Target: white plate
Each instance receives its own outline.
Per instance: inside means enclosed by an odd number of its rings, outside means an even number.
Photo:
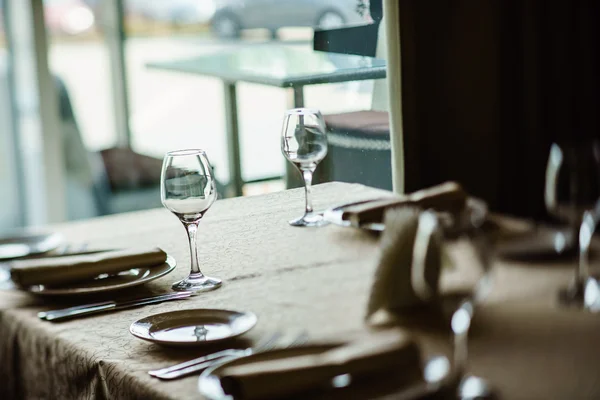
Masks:
[[[164,276],[173,271],[176,265],[175,259],[171,256],[167,256],[166,263],[154,266],[132,269],[113,275],[102,274],[94,279],[89,281],[73,283],[62,286],[51,286],[36,285],[27,289],[28,292],[38,295],[60,296],[92,294],[117,290],[141,285]]]
[[[130,327],[130,333],[137,337],[157,344],[173,346],[201,346],[235,338],[247,332],[255,326],[258,318],[254,313],[214,309],[190,309],[157,314],[136,321]]]
[[[314,391],[301,393],[291,396],[286,396],[294,399],[315,398],[320,400],[341,399],[361,399],[384,398],[421,399],[446,398],[448,385],[455,375],[447,358],[443,356],[437,356],[428,360],[423,367],[422,374],[422,380],[410,381],[403,381],[403,377],[396,370],[394,376],[384,375],[379,379],[372,377],[355,380],[347,374],[335,376],[330,382],[324,382],[319,387],[315,386]],[[296,347],[277,349],[240,358],[226,360],[208,368],[202,373],[198,380],[198,390],[202,397],[211,400],[237,400],[237,397],[227,394],[221,384],[220,378],[225,367],[245,365],[254,362],[274,360],[291,357],[320,354],[344,344],[343,343],[318,344]]]
[[[216,365],[205,370],[198,379],[198,390],[202,396],[210,400],[235,400],[233,396],[226,394],[220,383],[220,373],[226,366],[239,365],[260,361],[273,360],[282,358],[315,354],[319,354],[325,351],[335,348],[338,344],[325,344],[321,345],[310,345],[273,350],[227,361]]]
[[[20,233],[15,235],[0,237],[0,260],[6,260],[45,253],[57,248],[64,242],[62,235],[55,233]]]
[[[349,207],[369,202],[375,200],[381,200],[381,198],[371,200],[354,202],[335,207],[327,210],[323,214],[323,218],[330,223],[344,227],[353,227],[350,221],[344,218],[344,211]],[[488,212],[487,206],[485,202],[477,198],[469,197],[467,200],[466,207],[464,213],[465,216],[478,215],[486,216]],[[373,232],[382,232],[386,229],[384,223],[380,222],[375,222],[371,223],[361,224],[360,229]],[[452,224],[456,222],[456,218],[451,218],[448,213],[440,212],[439,214],[442,225],[452,229]]]

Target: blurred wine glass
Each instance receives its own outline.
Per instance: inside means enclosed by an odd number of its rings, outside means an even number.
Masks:
[[[579,235],[585,213],[593,209],[596,202],[600,196],[600,143],[594,141],[590,142],[552,144],[549,155],[546,173],[545,196],[546,208],[550,214],[569,226],[568,232],[564,234],[559,232],[555,238],[556,248],[570,246],[574,249],[580,248]],[[570,286],[560,292],[560,299],[564,304],[583,307],[584,283],[587,278],[585,270],[576,265],[575,278]]]
[[[413,253],[412,287],[423,301],[431,301],[436,290],[427,286],[425,279],[416,277],[424,277],[430,243],[434,241],[443,245],[444,252],[452,263],[461,269],[461,281],[465,289],[459,296],[458,306],[452,309],[451,328],[453,335],[453,361],[455,373],[457,377],[457,399],[476,398],[480,399],[493,398],[491,386],[482,378],[468,374],[466,370],[468,357],[468,335],[476,307],[480,303],[488,296],[492,286],[491,274],[495,258],[493,238],[484,231],[485,214],[468,211],[452,217],[452,222],[443,224],[436,213],[432,211],[424,211],[420,215]]]
[[[161,199],[163,206],[176,215],[185,227],[188,235],[191,260],[191,271],[188,277],[174,284],[172,288],[176,291],[204,291],[213,290],[221,286],[222,280],[205,276],[200,270],[198,261],[196,237],[199,222],[217,198],[216,185],[211,166],[204,150],[191,149],[168,152],[164,159],[161,176]]]
[[[284,118],[281,140],[281,149],[283,154],[299,171],[303,177],[305,189],[305,212],[303,216],[288,222],[293,226],[321,226],[327,224],[322,215],[314,212],[312,204],[311,189],[313,174],[319,162],[323,160],[327,153],[327,140],[324,120],[320,111],[303,108],[298,108],[287,111]]]

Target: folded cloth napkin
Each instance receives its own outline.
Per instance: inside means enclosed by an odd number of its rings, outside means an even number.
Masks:
[[[418,209],[410,207],[388,209],[385,214],[385,222],[386,228],[380,240],[380,253],[368,304],[366,317],[368,321],[379,311],[395,311],[424,303],[433,299],[438,295],[438,286],[442,261],[441,237],[435,234],[437,227],[427,222],[433,222],[427,219],[427,213],[423,213]],[[420,238],[416,247],[415,245],[418,234]]]
[[[446,183],[404,195],[370,201],[351,206],[344,210],[343,219],[350,221],[351,225],[358,227],[366,223],[379,222],[383,221],[384,214],[387,209],[402,206],[412,206],[424,209],[432,208],[438,211],[443,211],[455,213],[460,211],[465,207],[468,195],[459,184],[455,182],[446,182]]]
[[[347,344],[321,353],[268,360],[226,367],[220,372],[220,381],[225,392],[237,399],[259,399],[278,398],[327,386],[335,376],[349,373],[352,379],[390,373],[390,371],[398,372],[398,376],[414,376],[415,371],[419,371],[421,367],[420,351],[417,345],[405,331],[396,328],[377,332]]]
[[[33,285],[56,285],[91,279],[101,274],[111,274],[134,268],[145,267],[163,264],[166,260],[166,253],[157,247],[150,249],[131,249],[107,251],[89,254],[62,256],[13,261],[10,265],[11,280],[21,287],[29,287]]]

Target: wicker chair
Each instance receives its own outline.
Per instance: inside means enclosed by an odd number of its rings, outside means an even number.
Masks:
[[[370,186],[392,190],[392,183],[389,115],[385,109],[387,105],[385,89],[379,84],[373,89],[384,95],[374,99],[372,109],[323,116],[328,130],[329,152],[318,178],[319,182],[334,180],[339,181],[361,183]],[[381,57],[385,51],[377,39],[382,30],[380,25],[381,15],[381,1],[371,1],[371,12],[374,22],[368,25],[354,26],[322,31],[315,31],[313,46],[315,50],[339,53]]]

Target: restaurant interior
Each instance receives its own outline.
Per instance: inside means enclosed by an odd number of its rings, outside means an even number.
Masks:
[[[595,231],[600,221],[600,1],[586,0],[566,2],[501,0],[0,0],[0,283],[0,399],[524,399],[600,399],[600,350],[594,350],[600,327],[600,243]]]

